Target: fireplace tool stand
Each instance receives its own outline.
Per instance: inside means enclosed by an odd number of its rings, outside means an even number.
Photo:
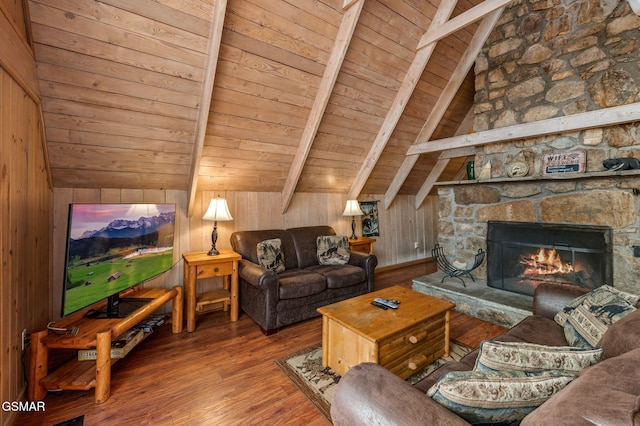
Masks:
[[[469,269],[460,269],[455,267],[446,257],[442,248],[439,244],[436,244],[432,252],[432,257],[436,259],[437,266],[446,276],[442,278],[441,283],[448,277],[458,278],[466,289],[466,284],[462,276],[467,276],[475,282],[475,277],[470,273],[481,265],[485,257],[485,252],[481,247],[478,251],[475,257],[473,266]]]

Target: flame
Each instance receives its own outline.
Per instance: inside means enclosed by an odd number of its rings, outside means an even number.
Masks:
[[[524,272],[524,275],[541,275],[556,274],[571,273],[575,271],[571,262],[563,263],[560,256],[555,249],[548,249],[540,248],[537,254],[533,254],[528,256],[521,256],[520,263],[527,266]]]

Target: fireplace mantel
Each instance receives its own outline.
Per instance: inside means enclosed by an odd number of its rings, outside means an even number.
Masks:
[[[640,170],[626,170],[624,171],[604,171],[580,173],[559,173],[555,175],[549,175],[545,176],[539,175],[514,178],[504,177],[485,179],[464,180],[454,181],[436,182],[434,186],[472,185],[475,184],[498,183],[524,183],[540,181],[576,180],[589,179],[609,178],[614,177],[629,177],[640,176]]]

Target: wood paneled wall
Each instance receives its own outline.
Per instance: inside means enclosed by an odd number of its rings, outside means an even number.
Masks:
[[[183,268],[180,253],[207,250],[210,246],[213,223],[201,219],[211,199],[217,196],[226,198],[234,221],[218,223],[218,248],[230,248],[230,234],[237,230],[277,229],[316,225],[330,225],[340,234],[351,235],[351,217],[342,216],[346,201],[346,195],[329,193],[296,193],[286,214],[281,214],[281,194],[277,192],[241,192],[209,191],[197,193],[192,217],[186,217],[187,195],[185,191],[169,190],[71,189],[55,188],[54,193],[54,203],[53,298],[54,314],[59,316],[61,302],[68,207],[70,203],[116,203],[120,202],[173,203],[177,205],[174,265],[171,271],[147,283],[147,286],[168,288],[177,284],[182,284]],[[389,210],[379,203],[379,216],[380,234],[374,247],[380,266],[388,266],[429,257],[437,235],[436,198],[429,197],[420,209],[415,210],[415,196],[398,196]],[[220,280],[212,279],[198,283],[198,291],[205,291],[221,286]],[[363,201],[381,200],[383,195],[367,195],[359,198]],[[356,234],[362,235],[360,220],[356,219],[358,225]],[[414,242],[418,242],[420,248],[414,249]]]
[[[0,401],[5,402],[24,400],[26,393],[26,383],[22,364],[21,331],[43,327],[51,317],[50,275],[51,271],[51,233],[52,195],[42,142],[40,104],[35,76],[35,63],[27,39],[21,2],[0,0],[0,205],[2,209],[0,216],[0,250],[2,254],[0,268],[0,374],[2,380],[0,391]],[[0,413],[0,424],[9,425],[14,422],[15,413],[2,409]]]

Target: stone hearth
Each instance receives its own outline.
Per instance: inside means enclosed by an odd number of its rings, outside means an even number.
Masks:
[[[478,280],[474,282],[469,279],[465,279],[466,288],[457,278],[447,278],[441,283],[441,279],[445,276],[441,271],[413,279],[412,290],[443,299],[449,300],[456,304],[455,310],[491,323],[507,327],[512,327],[526,317],[532,314],[532,296],[518,294],[488,287],[485,280]]]

